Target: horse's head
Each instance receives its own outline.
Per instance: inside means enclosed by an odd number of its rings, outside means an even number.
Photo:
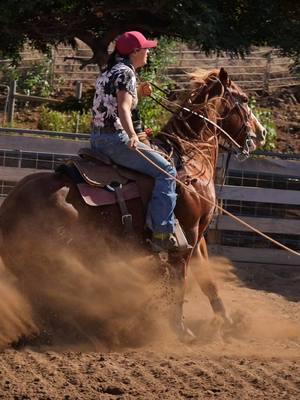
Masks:
[[[223,97],[225,100],[223,113],[220,126],[239,144],[244,147],[246,151],[250,152],[261,146],[265,143],[266,133],[265,129],[253,113],[248,104],[248,96],[243,92],[239,86],[229,79],[228,74],[223,68],[221,68],[218,77],[223,87],[224,91]]]
[[[218,126],[224,131],[228,133],[228,137],[223,135],[220,129],[219,136],[224,138],[225,141],[230,141],[229,137],[235,141],[240,147],[240,151],[245,154],[248,154],[264,144],[266,135],[266,131],[253,113],[248,104],[248,96],[243,92],[239,86],[229,79],[228,73],[222,68],[219,70],[215,70],[207,74],[205,78],[200,79],[197,73],[193,74],[193,81],[201,85],[193,93],[193,97],[189,102],[195,104],[199,103],[215,104],[215,109],[218,112],[217,119]]]

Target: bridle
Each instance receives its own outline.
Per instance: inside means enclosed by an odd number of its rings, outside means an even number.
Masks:
[[[174,117],[184,122],[190,131],[194,132],[194,136],[198,136],[191,127],[187,120],[193,115],[198,117],[215,127],[219,131],[218,135],[222,135],[224,139],[230,142],[231,147],[230,152],[233,149],[235,155],[241,160],[243,160],[249,157],[252,139],[251,138],[251,130],[250,121],[253,114],[247,104],[247,109],[242,105],[240,100],[235,95],[231,93],[229,89],[225,87],[224,98],[228,97],[230,100],[231,107],[226,116],[222,118],[223,121],[231,115],[236,108],[243,123],[237,135],[237,139],[243,134],[245,134],[245,140],[243,146],[239,145],[236,139],[233,139],[223,128],[200,113],[162,97],[158,99],[156,96],[150,95],[153,100],[175,116]],[[166,95],[170,93],[151,82],[152,85]],[[181,111],[179,113],[174,111],[163,102],[176,107]],[[185,117],[183,117],[183,112],[185,112]],[[247,132],[245,133],[246,128]]]
[[[238,142],[241,136],[245,136],[243,147],[242,145],[240,149],[235,149],[235,155],[241,160],[247,158],[250,154],[251,145],[252,141],[251,131],[251,125],[250,121],[253,119],[253,115],[252,111],[246,102],[242,101],[240,94],[235,95],[229,90],[227,88],[224,94],[224,98],[230,103],[231,107],[227,113],[222,119],[222,123],[232,115],[232,113],[236,110],[242,122],[241,126],[239,130],[235,136],[235,140]]]

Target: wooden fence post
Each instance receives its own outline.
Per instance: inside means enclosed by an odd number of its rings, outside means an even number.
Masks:
[[[8,118],[8,122],[11,126],[12,125],[14,116],[15,100],[16,90],[16,86],[17,82],[14,80],[15,81],[11,81],[9,90],[8,99],[8,107],[7,105],[8,112],[7,110]]]
[[[82,82],[80,81],[76,81],[75,93],[75,97],[79,100],[81,99],[82,95]]]
[[[77,99],[79,103],[82,97],[82,86],[83,86],[81,81],[76,81],[75,96]],[[80,111],[77,112],[76,123],[76,127],[75,132],[78,133],[80,116]]]
[[[53,46],[51,49],[51,55],[50,64],[51,62],[50,69],[50,84],[51,88],[53,88],[55,76],[55,72],[56,56],[56,52]]]
[[[269,92],[269,82],[271,69],[272,55],[272,49],[267,55],[266,69],[264,74],[263,83],[263,87],[266,92]]]
[[[183,61],[183,53],[184,55],[182,45],[180,46],[179,55],[179,63],[178,67],[182,67]]]

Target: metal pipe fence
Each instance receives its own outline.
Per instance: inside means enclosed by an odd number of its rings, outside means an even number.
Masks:
[[[300,188],[299,163],[290,155],[291,160],[283,160],[281,153],[273,153],[273,157],[262,159],[251,159],[242,163],[232,160],[229,165],[227,180],[224,186],[216,185],[217,194],[222,207],[284,244],[298,251],[300,244]],[[68,133],[67,139],[55,139],[45,138],[47,133],[36,131],[34,134],[40,150],[33,143],[31,138],[23,136],[21,129],[16,142],[11,141],[11,148],[4,148],[0,145],[0,202],[5,198],[18,181],[29,174],[39,171],[52,171],[65,160],[77,154],[79,147],[86,146],[87,134],[84,141],[80,135],[72,134],[78,140],[70,140]],[[210,227],[207,238],[211,253],[225,256],[236,262],[260,262],[264,264],[299,265],[299,260],[281,250],[275,249],[272,245],[223,214],[217,214]],[[224,166],[224,160],[221,153],[218,163],[219,172]],[[27,140],[28,142],[27,151],[21,148]],[[57,137],[65,133],[53,132]],[[50,151],[52,141],[55,144]],[[8,146],[8,140],[3,143]]]

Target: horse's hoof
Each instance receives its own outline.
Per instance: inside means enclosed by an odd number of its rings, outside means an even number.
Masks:
[[[174,329],[176,334],[180,341],[186,344],[191,344],[195,342],[197,338],[196,337],[194,333],[188,328],[187,328],[183,322],[182,322],[176,326],[175,327]]]
[[[197,339],[195,335],[190,329],[185,327],[183,332],[181,334],[179,338],[180,338],[180,341],[186,344],[190,344],[195,343],[196,339]]]
[[[216,314],[212,320],[211,319],[210,325],[213,331],[221,336],[222,339],[227,341],[232,335],[234,331],[234,324],[232,320],[228,316],[221,314]]]
[[[229,338],[234,338],[238,339],[243,337],[248,328],[248,325],[244,315],[243,314],[239,312],[235,312],[235,313],[230,316],[232,317],[228,317],[224,318],[224,322],[222,328],[222,335],[223,339],[227,341],[231,339]]]
[[[232,319],[233,318],[231,318],[226,315],[224,316],[223,317],[223,328],[228,329],[232,329],[233,325],[234,327],[234,323]]]
[[[224,341],[231,341],[231,337],[232,339],[235,335],[235,326],[232,320],[228,318],[223,320],[223,324],[221,328],[221,335]]]

